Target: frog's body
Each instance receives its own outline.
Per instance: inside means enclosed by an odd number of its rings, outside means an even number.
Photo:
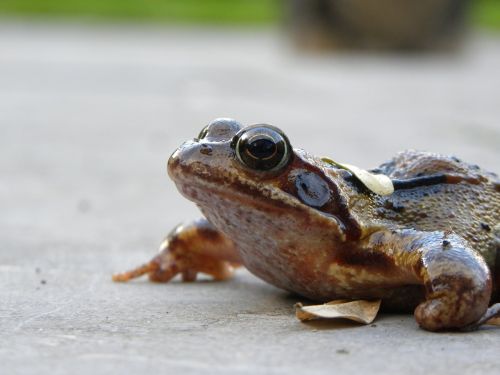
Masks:
[[[499,245],[495,227],[500,221],[500,191],[495,175],[452,158],[414,151],[404,152],[372,172],[386,175],[393,179],[397,191],[387,196],[380,196],[368,190],[348,171],[334,166],[300,150],[292,150],[285,136],[271,127],[243,128],[234,121],[221,119],[213,122],[198,139],[186,142],[169,159],[169,173],[183,195],[197,203],[207,220],[177,228],[164,243],[162,252],[146,266],[115,277],[116,280],[126,280],[147,272],[152,280],[167,281],[180,272],[185,280],[193,280],[197,272],[207,272],[222,280],[230,275],[230,266],[241,263],[257,276],[279,287],[315,300],[326,301],[341,298],[382,298],[386,306],[405,310],[417,307],[415,314],[420,325],[431,330],[463,327],[476,322],[484,315],[493,294],[494,275],[498,279]],[[266,156],[271,136],[275,137],[284,156],[273,165],[266,161],[279,156],[277,151]],[[245,137],[255,143],[242,144]]]
[[[461,183],[445,183],[419,187],[412,189],[406,189],[398,190],[389,197],[382,197],[376,196],[373,221],[381,221],[388,226],[392,223],[397,223],[400,228],[411,228],[421,231],[431,231],[435,230],[450,231],[459,235],[468,241],[485,259],[490,267],[494,265],[496,253],[496,239],[493,230],[496,224],[500,222],[500,185],[495,174],[482,170],[476,165],[470,165],[454,157],[448,157],[426,152],[406,151],[398,155],[390,162],[382,165],[377,171],[394,179],[406,180],[428,175],[446,174],[455,178]],[[354,206],[353,210],[362,215]]]

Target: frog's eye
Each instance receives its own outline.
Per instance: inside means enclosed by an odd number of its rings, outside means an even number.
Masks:
[[[245,165],[250,168],[262,171],[266,171],[277,170],[288,164],[291,159],[291,146],[286,136],[276,127],[269,125],[254,125],[242,129],[234,138],[231,145],[235,150],[237,158]]]

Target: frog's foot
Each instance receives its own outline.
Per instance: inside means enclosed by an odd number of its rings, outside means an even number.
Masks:
[[[369,237],[368,247],[372,252],[379,251],[384,253],[394,264],[393,272],[407,285],[415,284],[425,285],[425,300],[415,308],[415,317],[418,323],[422,328],[432,331],[458,329],[480,322],[485,314],[491,314],[494,310],[486,313],[492,292],[492,280],[490,271],[483,258],[470,248],[467,242],[458,235],[448,232],[423,232],[412,230],[396,230],[376,232]]]
[[[490,272],[484,260],[468,247],[465,241],[456,235],[439,232],[433,232],[418,240],[415,244],[420,245],[421,257],[416,270],[424,283],[426,290],[426,301],[417,306],[414,317],[422,328],[433,331],[448,329],[458,329],[480,321],[485,314],[491,296],[492,284]]]
[[[187,225],[180,225],[170,233],[160,247],[160,253],[147,263],[129,271],[113,275],[113,281],[124,282],[147,274],[152,282],[167,282],[180,273],[183,281],[195,281],[199,272],[209,274],[216,280],[224,280],[233,276],[234,268],[240,266],[240,258],[232,242],[205,220],[199,220]]]

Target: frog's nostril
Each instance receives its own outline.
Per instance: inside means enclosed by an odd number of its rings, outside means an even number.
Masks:
[[[186,141],[172,153],[168,160],[167,166],[169,174],[171,176],[177,171],[182,169],[182,166],[188,164],[198,153],[200,146],[199,142],[193,141]]]
[[[199,152],[204,155],[211,156],[213,151],[212,147],[206,144],[202,144],[200,148]]]

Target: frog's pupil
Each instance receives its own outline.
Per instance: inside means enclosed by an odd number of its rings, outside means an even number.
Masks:
[[[258,139],[250,143],[248,147],[248,152],[254,157],[258,159],[267,159],[273,156],[276,152],[276,145],[271,139],[261,138],[263,139]]]

